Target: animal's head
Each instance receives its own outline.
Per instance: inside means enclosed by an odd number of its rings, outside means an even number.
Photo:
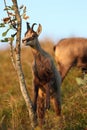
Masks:
[[[37,31],[34,31],[34,25],[36,25],[36,23],[35,23],[30,27],[29,23],[27,21],[26,25],[27,23],[27,30],[23,39],[22,38],[22,43],[23,41],[24,45],[28,46],[28,45],[34,48],[35,48],[36,45],[34,44],[38,43],[36,41],[42,30],[42,27],[40,23],[37,29]]]

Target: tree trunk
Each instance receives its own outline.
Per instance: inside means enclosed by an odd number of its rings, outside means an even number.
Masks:
[[[21,91],[27,106],[29,113],[29,115],[31,122],[32,129],[34,129],[37,124],[37,120],[35,115],[32,102],[27,90],[25,81],[23,73],[21,64],[21,60],[20,56],[21,46],[20,47],[21,43],[21,19],[20,14],[18,8],[17,1],[16,0],[12,0],[14,7],[15,12],[17,21],[17,28],[16,43],[16,70],[18,75],[20,86]]]

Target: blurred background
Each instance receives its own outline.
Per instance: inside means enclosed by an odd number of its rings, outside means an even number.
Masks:
[[[18,0],[19,7],[21,5],[25,5],[27,9],[27,14],[30,18],[27,21],[32,25],[34,22],[38,24],[41,23],[41,24],[43,28],[42,32],[40,36],[40,39],[45,39],[43,38],[49,37],[54,40],[55,44],[59,39],[69,37],[87,37],[87,0],[65,0],[67,1],[61,0],[43,0],[45,1],[37,0],[25,0],[27,1],[22,0]],[[7,15],[5,11],[3,11],[4,7],[4,0],[0,1],[1,8],[0,9],[0,20],[1,20]],[[25,22],[27,22],[23,20],[22,23],[22,38],[26,30],[26,26]],[[6,0],[7,4],[8,5],[12,5],[11,0]],[[0,39],[2,36],[2,29],[0,29]],[[0,43],[0,47],[1,49],[4,45],[3,44],[1,45]],[[37,27],[36,25],[35,30]]]
[[[24,0],[18,0],[18,2],[19,6],[23,4],[27,7],[27,14],[30,18],[27,20],[31,26],[34,22],[38,24],[41,23],[41,24],[43,28],[41,35],[39,37],[41,45],[43,49],[50,53],[50,55],[54,58],[53,46],[57,43],[60,39],[70,37],[87,37],[87,0],[43,0]],[[9,45],[8,43],[0,43],[0,130],[31,130],[31,126],[30,122],[26,105],[21,93],[18,79],[17,74],[14,69],[10,58],[10,50],[8,49]],[[46,112],[45,119],[45,124],[42,130],[87,130],[87,85],[80,85],[77,84],[76,79],[77,77],[81,77],[82,75],[81,71],[77,68],[75,67],[70,70],[68,74],[64,80],[61,87],[62,105],[62,111],[61,120],[57,117],[54,111],[53,106],[51,103],[51,108],[50,110]],[[23,47],[21,50],[21,59],[23,71],[28,91],[33,101],[33,90],[32,77],[33,79],[32,70],[32,65],[33,57],[32,52],[30,47]],[[0,0],[0,22],[2,22],[2,19],[7,16],[7,12],[3,11],[4,7],[4,1]],[[23,38],[25,31],[26,33],[26,22],[24,19],[22,22],[22,36]],[[2,39],[2,32],[6,30],[1,28],[0,29],[0,39]],[[7,5],[12,5],[11,0],[5,0],[7,1]],[[11,32],[7,34],[11,36]],[[37,26],[35,26],[35,31],[37,28]],[[86,79],[86,84],[87,84],[87,80]]]

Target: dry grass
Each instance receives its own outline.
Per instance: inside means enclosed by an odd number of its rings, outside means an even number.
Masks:
[[[23,99],[20,91],[19,84],[16,73],[11,63],[10,57],[9,50],[5,50],[7,51],[0,51],[0,130],[31,130],[30,123],[28,115],[28,112],[25,103]],[[87,128],[87,86],[83,86],[79,87],[76,82],[75,77],[76,77],[82,74],[81,73],[78,69],[74,68],[69,72],[69,73],[65,80],[64,81],[61,88],[62,90],[62,115],[60,118],[56,116],[53,110],[52,105],[50,111],[47,111],[46,114],[46,123],[43,128],[43,130],[86,130]],[[27,86],[32,99],[33,86],[32,85],[32,64],[33,58],[31,50],[29,47],[26,47],[22,48],[22,65]],[[41,46],[46,50],[53,56],[54,56],[53,49],[52,51],[53,45],[53,41],[49,40],[51,39],[47,39],[43,41],[42,42]],[[38,130],[40,129],[38,128],[37,128]]]

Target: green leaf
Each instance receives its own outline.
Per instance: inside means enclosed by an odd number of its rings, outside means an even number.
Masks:
[[[13,10],[13,6],[8,6],[4,9],[5,11],[9,10]]]
[[[87,74],[85,74],[84,79],[87,83]]]
[[[9,36],[8,41],[12,41],[13,43],[14,37],[10,37]]]
[[[9,41],[8,38],[4,38],[3,40],[0,40],[0,42],[8,42]]]
[[[77,84],[80,85],[84,85],[84,80],[80,78],[76,78]]]
[[[10,9],[13,7],[10,6],[6,6]]]
[[[76,78],[77,84],[80,85],[87,85],[87,74],[85,74],[83,78],[78,77],[80,78]]]
[[[25,5],[21,5],[19,9],[22,9],[24,6]]]
[[[23,14],[26,13],[26,5],[23,10]]]
[[[7,6],[5,9],[4,7],[4,11],[10,10]]]
[[[2,36],[5,37],[10,29],[7,29],[6,31],[2,33]]]
[[[5,27],[5,24],[4,23],[0,23],[0,27]]]
[[[13,29],[13,26],[11,25],[9,25],[9,29]]]
[[[15,40],[14,39],[14,37],[9,37],[7,38],[3,38],[5,39],[0,40],[0,42],[7,42]]]
[[[11,7],[11,10],[15,10],[13,9],[15,8],[13,4]]]

